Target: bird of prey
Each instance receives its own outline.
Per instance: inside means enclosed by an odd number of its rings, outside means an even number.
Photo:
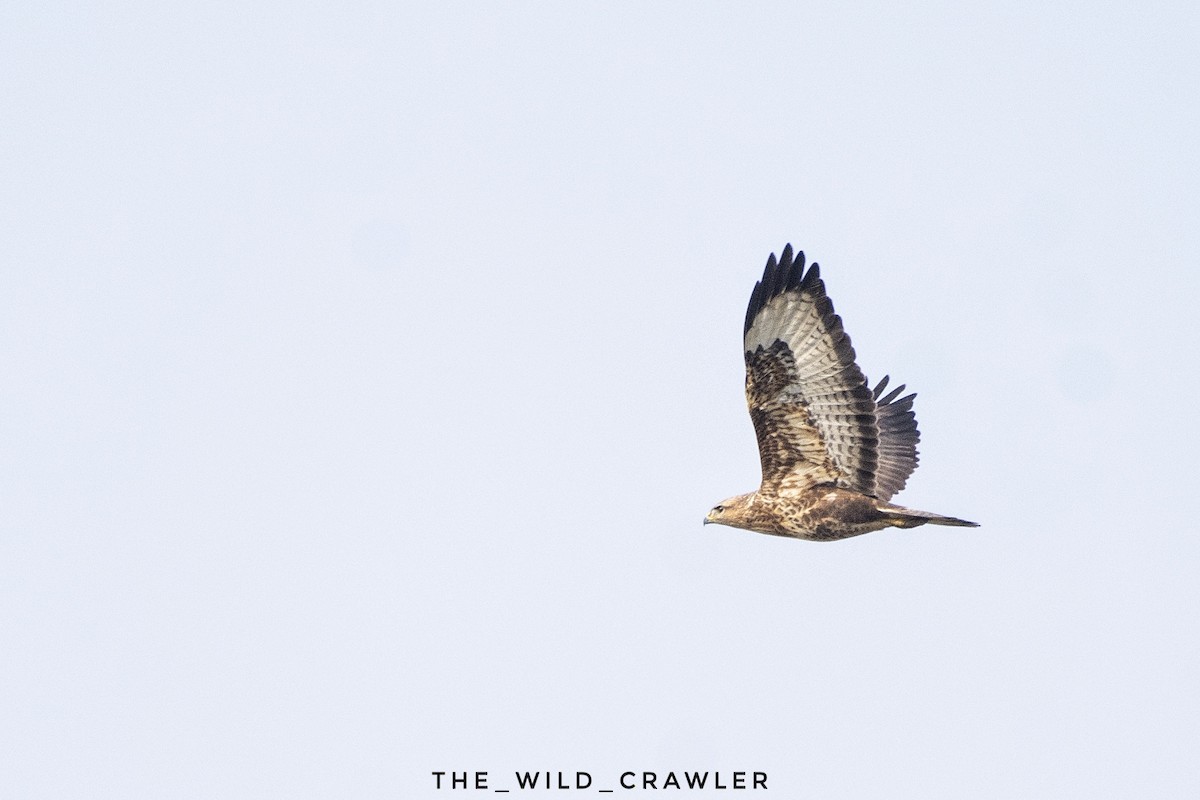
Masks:
[[[803,251],[795,254],[788,243],[777,262],[773,252],[750,298],[744,328],[747,400],[760,451],[762,478],[759,490],[722,501],[709,512],[705,521],[778,536],[821,541],[842,539],[890,527],[910,528],[925,524],[977,527],[977,523],[894,505],[888,502],[917,467],[919,434],[912,406],[915,393],[901,397],[903,385],[885,394],[889,379],[885,377],[872,389],[855,361],[855,353],[821,281],[817,262],[806,269]]]

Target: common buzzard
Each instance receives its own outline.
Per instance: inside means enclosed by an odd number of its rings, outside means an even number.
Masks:
[[[774,535],[821,541],[842,539],[890,527],[910,528],[925,524],[977,527],[977,523],[889,504],[917,466],[919,433],[912,407],[915,393],[901,397],[903,384],[884,395],[889,380],[886,376],[872,389],[855,361],[855,353],[827,294],[816,262],[805,271],[805,257],[787,244],[777,262],[773,252],[750,298],[744,329],[747,402],[758,441],[763,477],[758,491],[726,499],[709,512],[705,521]]]

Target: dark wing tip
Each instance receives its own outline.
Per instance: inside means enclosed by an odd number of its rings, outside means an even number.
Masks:
[[[818,265],[814,263],[809,270],[805,273],[805,255],[803,251],[794,251],[789,242],[783,249],[779,258],[772,252],[767,260],[762,279],[756,284],[751,296],[746,315],[743,334],[749,331],[757,314],[775,297],[788,291],[799,288],[810,289],[820,284]]]
[[[885,377],[872,392],[876,405],[877,420],[881,443],[881,469],[877,472],[876,495],[886,499],[903,489],[909,477],[919,464],[917,445],[921,438],[913,409],[914,393],[902,396],[906,386],[902,384],[885,393],[890,379]]]
[[[779,261],[779,265],[781,269],[786,269],[790,267],[793,261],[793,251],[791,243],[787,243],[783,249]]]

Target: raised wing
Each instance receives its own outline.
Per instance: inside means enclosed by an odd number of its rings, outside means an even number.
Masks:
[[[772,254],[750,300],[743,334],[747,370],[746,393],[750,412],[757,436],[763,472],[761,493],[785,493],[827,483],[873,495],[879,460],[880,430],[876,414],[876,399],[855,362],[855,353],[821,281],[816,262],[805,272],[803,252],[794,255],[790,244],[785,247],[778,262]],[[902,452],[889,473],[889,485],[894,485],[903,463]],[[897,419],[908,409],[900,409],[897,403]],[[907,473],[898,479],[902,486]]]

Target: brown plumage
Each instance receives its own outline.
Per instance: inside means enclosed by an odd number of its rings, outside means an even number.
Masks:
[[[892,526],[906,528],[926,524],[976,527],[977,523],[901,507],[888,502],[917,467],[919,434],[912,408],[914,393],[900,398],[904,385],[885,395],[887,376],[872,390],[855,361],[855,353],[829,298],[815,262],[805,271],[804,252],[794,254],[789,243],[778,261],[772,253],[751,297],[744,326],[747,402],[757,437],[762,467],[760,490],[725,500],[710,511],[705,521],[776,535],[815,540],[842,539]]]

